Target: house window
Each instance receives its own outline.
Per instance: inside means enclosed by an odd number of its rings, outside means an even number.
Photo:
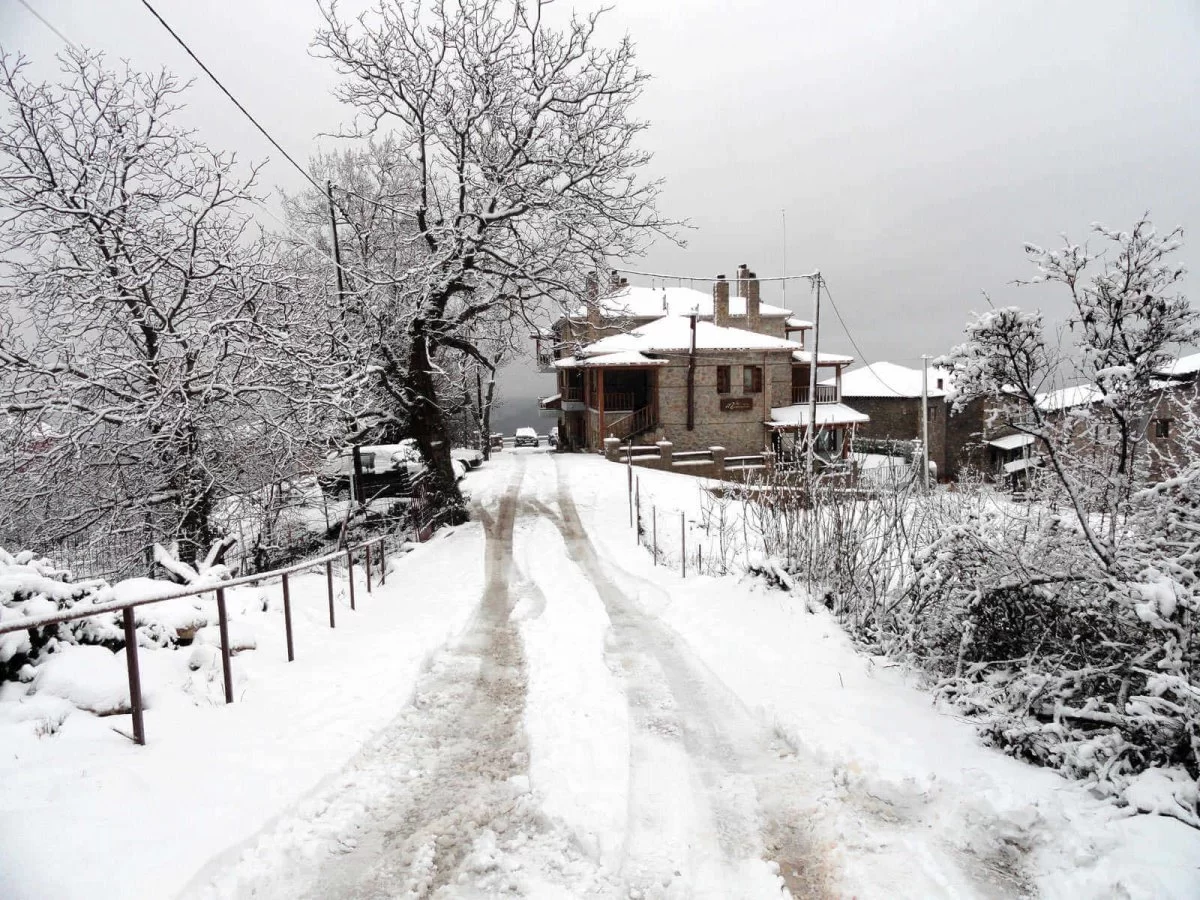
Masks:
[[[1170,434],[1171,419],[1155,419],[1155,438],[1168,438]]]
[[[758,366],[744,366],[742,370],[743,376],[743,394],[757,393],[761,393],[763,388],[762,367]]]
[[[716,367],[716,372],[717,392],[722,394],[726,393],[730,393],[731,389],[730,365],[721,365]]]

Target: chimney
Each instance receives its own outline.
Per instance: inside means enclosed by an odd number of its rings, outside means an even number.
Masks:
[[[621,278],[620,273],[616,270],[611,270],[609,282],[610,290],[614,291],[619,288],[624,279]]]
[[[589,330],[594,333],[599,330],[601,320],[599,306],[599,282],[598,273],[594,271],[588,273],[586,281],[586,311]]]
[[[725,328],[728,324],[729,314],[729,282],[725,280],[725,274],[719,274],[713,288],[713,320],[715,325]]]
[[[739,265],[737,272],[737,298],[743,298],[746,296],[747,286],[747,281],[750,276],[750,271],[745,263]]]
[[[761,329],[760,304],[760,283],[756,277],[756,273],[748,272],[746,300],[746,329],[758,333]]]

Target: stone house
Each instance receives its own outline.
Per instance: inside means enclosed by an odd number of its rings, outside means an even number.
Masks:
[[[921,410],[923,370],[882,361],[844,373],[840,393],[857,410],[869,416],[869,422],[859,427],[857,438],[868,446],[884,443],[920,440],[922,435]],[[974,402],[956,414],[947,398],[950,387],[950,372],[942,368],[930,367],[927,376],[929,458],[935,465],[940,480],[954,480],[967,468],[979,469],[981,465],[980,441],[985,431],[982,402]]]
[[[680,453],[722,447],[731,456],[759,454],[768,448],[784,454],[797,450],[810,423],[809,380],[813,358],[805,346],[805,333],[813,326],[782,308],[761,303],[758,279],[744,265],[738,269],[736,295],[730,296],[731,282],[722,275],[714,280],[711,294],[687,288],[644,288],[613,280],[608,291],[574,316],[561,319],[539,349],[542,364],[557,373],[557,393],[540,401],[541,408],[558,410],[559,439],[564,449],[602,451],[605,437],[642,444],[669,441]],[[827,461],[847,456],[852,430],[867,418],[841,403],[840,374],[853,358],[822,352],[815,361],[818,374],[832,375],[832,384],[816,387],[818,450]]]

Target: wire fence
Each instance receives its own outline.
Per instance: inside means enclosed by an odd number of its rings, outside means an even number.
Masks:
[[[336,485],[321,485],[315,476],[281,481],[249,494],[224,498],[217,502],[212,521],[215,536],[234,538],[223,560],[235,577],[267,571],[302,559],[331,553],[351,543],[364,542],[386,535],[401,542],[428,540],[437,525],[440,506],[425,477],[419,474],[405,483],[404,491],[364,490],[361,502]],[[154,544],[169,544],[172,536],[147,529],[117,533],[99,530],[73,535],[36,550],[79,579],[102,579],[112,582],[127,578],[155,575]]]

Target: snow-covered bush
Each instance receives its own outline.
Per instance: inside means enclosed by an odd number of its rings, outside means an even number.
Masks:
[[[72,582],[69,573],[54,566],[52,562],[29,551],[24,551],[13,556],[0,547],[0,622],[7,624],[22,618],[41,616],[70,609],[82,603],[92,603],[107,586],[103,581]],[[118,647],[123,645],[123,634],[116,616],[109,614],[62,624],[29,629],[0,635],[0,681],[29,680],[37,666],[62,643],[84,643]]]
[[[103,580],[73,581],[70,573],[28,550],[13,556],[0,547],[0,622],[5,624],[119,599],[139,599],[178,591],[179,583],[147,578],[128,579],[111,586]],[[0,681],[33,681],[42,665],[65,645],[95,645],[114,651],[124,648],[125,637],[120,613],[109,612],[57,624],[20,630],[0,636]],[[203,596],[169,599],[135,608],[135,623],[139,646],[171,647],[191,639],[197,632],[216,621],[213,599]],[[199,573],[179,571],[180,579],[198,583],[200,579],[218,580],[225,575],[218,563]],[[164,560],[173,563],[168,551],[156,548]],[[173,565],[187,567],[174,558]]]
[[[968,340],[948,356],[958,406],[983,398],[995,412],[994,423],[1031,436],[1044,466],[1031,478],[1030,502],[1020,504],[980,483],[927,494],[903,484],[856,494],[820,482],[789,489],[787,483],[765,484],[768,500],[748,496],[746,518],[765,555],[785,560],[788,570],[812,585],[860,641],[926,670],[938,695],[978,718],[985,736],[1006,751],[1091,783],[1098,791],[1135,810],[1171,815],[1200,828],[1200,647],[1194,634],[1200,591],[1200,417],[1192,413],[1175,419],[1175,454],[1165,467],[1147,450],[1146,427],[1164,391],[1157,374],[1180,346],[1200,339],[1200,320],[1174,288],[1184,271],[1167,259],[1178,246],[1175,232],[1161,239],[1145,220],[1127,234],[1097,229],[1116,251],[1095,275],[1086,270],[1100,258],[1073,244],[1053,253],[1030,247],[1041,280],[1067,286],[1075,308],[1068,322],[1076,347],[1059,349],[1048,340],[1041,314],[1012,308],[989,310],[967,326]],[[1064,382],[1066,359],[1091,386],[1088,402],[1067,408],[1045,404],[1045,387]]]

